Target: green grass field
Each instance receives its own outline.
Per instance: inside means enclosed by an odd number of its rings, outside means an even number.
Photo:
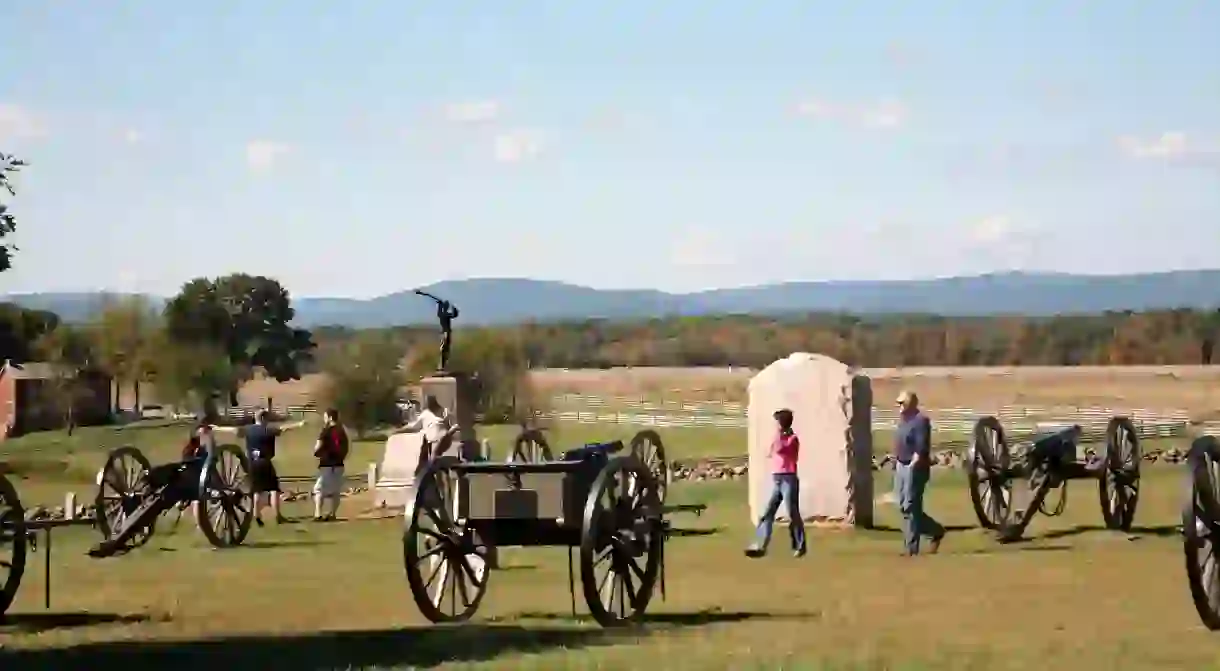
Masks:
[[[1138,525],[1132,535],[1101,531],[1095,484],[1072,483],[1065,515],[1035,520],[1027,543],[1001,547],[975,527],[962,474],[937,470],[929,500],[930,510],[954,529],[938,556],[900,559],[896,509],[880,505],[877,531],[812,530],[809,555],[799,561],[788,556],[780,528],[774,556],[752,562],[740,554],[751,533],[742,481],[680,484],[672,489],[674,499],[710,505],[705,516],[675,515],[675,525],[707,534],[672,538],[667,547],[667,600],[655,599],[648,625],[631,632],[606,632],[570,611],[563,549],[506,549],[476,620],[461,627],[431,627],[417,614],[402,570],[401,519],[351,521],[334,525],[294,524],[253,530],[244,547],[213,551],[188,521],[126,556],[93,561],[83,553],[96,538],[89,528],[56,531],[54,539],[52,608],[43,610],[43,554],[36,554],[7,623],[0,626],[0,668],[27,670],[105,668],[243,669],[450,668],[493,669],[1077,669],[1199,669],[1220,667],[1220,640],[1199,625],[1189,600],[1176,528],[1183,471],[1170,465],[1146,468]],[[42,490],[55,501],[55,487],[89,478],[100,447],[43,441],[43,462],[66,462],[56,478],[31,471],[17,484],[23,495]],[[574,443],[631,433],[630,427],[563,427],[555,433]],[[698,443],[674,432],[674,449],[720,453],[737,438],[708,436]],[[303,438],[293,439],[301,455],[282,448],[284,463],[310,469]],[[178,444],[157,447],[148,428],[148,451],[168,459]],[[354,463],[375,458],[379,446],[359,445]],[[353,517],[365,504],[357,497],[346,500],[342,517]],[[878,492],[888,491],[890,473],[878,472]],[[305,515],[305,504],[290,504],[289,515]],[[4,445],[8,460],[19,442]]]

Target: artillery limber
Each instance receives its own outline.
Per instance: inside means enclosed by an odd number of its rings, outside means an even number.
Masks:
[[[661,442],[654,432],[632,441],[639,448],[619,457],[624,448],[622,441],[586,445],[547,461],[466,461],[444,456],[434,459],[418,479],[404,539],[405,568],[412,595],[422,614],[433,622],[465,621],[475,613],[486,591],[491,567],[488,559],[494,548],[508,546],[567,547],[569,562],[569,587],[575,611],[575,589],[572,555],[578,549],[582,592],[590,613],[603,627],[617,626],[638,620],[646,611],[658,579],[664,596],[664,545],[669,529],[663,506],[664,484],[640,457],[640,450],[651,444],[661,456]],[[700,513],[700,506],[682,507]]]
[[[97,491],[95,503],[95,523],[105,539],[89,551],[91,557],[105,557],[123,553],[147,543],[155,533],[158,518],[166,512],[178,507],[179,517],[187,507],[192,507],[198,527],[213,546],[222,548],[240,545],[248,534],[253,518],[249,465],[246,455],[235,445],[218,445],[204,457],[155,466],[136,448],[127,446],[111,451],[97,477]]]
[[[1220,440],[1207,434],[1194,440],[1187,455],[1188,474],[1188,497],[1183,508],[1183,540],[1186,571],[1192,600],[1203,624],[1210,630],[1220,630]]]
[[[1003,543],[1020,539],[1035,514],[1054,517],[1063,513],[1067,498],[1067,483],[1072,480],[1097,480],[1100,504],[1105,528],[1128,531],[1133,523],[1138,502],[1141,458],[1138,433],[1130,420],[1124,417],[1111,418],[1106,428],[1103,452],[1091,460],[1078,457],[1081,427],[1075,425],[1035,436],[1027,443],[1009,446],[1002,427],[995,417],[984,417],[976,423],[968,461],[968,477],[972,503],[981,526],[994,531]],[[1057,489],[1058,501],[1048,509],[1047,498]]]

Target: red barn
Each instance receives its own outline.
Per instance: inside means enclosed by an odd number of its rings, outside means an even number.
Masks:
[[[19,364],[5,362],[0,369],[0,439],[19,436],[29,432],[58,429],[66,426],[64,404],[68,401],[61,389],[62,370],[52,364],[43,362],[30,362]],[[73,417],[76,425],[83,426],[102,424],[110,420],[112,379],[103,373],[92,371],[78,373],[74,395]]]

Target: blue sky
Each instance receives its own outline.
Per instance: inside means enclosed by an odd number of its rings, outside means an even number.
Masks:
[[[946,276],[1015,268],[1101,273],[1220,266],[1220,3],[1200,1],[852,2],[573,2],[357,2],[208,0],[200,3],[90,1],[0,4],[0,149],[30,161],[11,206],[20,218],[16,267],[0,277],[0,293],[101,288],[169,294],[190,277],[240,271],[277,276],[295,295],[372,296],[449,278],[521,275],[605,287],[652,287],[678,291],[779,281]]]

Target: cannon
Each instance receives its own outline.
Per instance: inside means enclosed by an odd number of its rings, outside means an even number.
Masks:
[[[104,540],[89,551],[91,557],[106,557],[125,553],[147,543],[155,535],[157,520],[162,514],[176,507],[180,513],[192,503],[198,527],[213,546],[221,548],[240,545],[248,534],[253,518],[252,493],[249,477],[249,462],[244,452],[234,445],[218,445],[205,457],[155,466],[135,447],[125,446],[111,451],[97,477],[97,492],[95,500],[95,523]]]
[[[630,451],[653,475],[658,487],[658,492],[663,503],[672,477],[662,440],[657,432],[650,430],[643,430],[634,435],[629,444]],[[553,459],[552,452],[543,432],[537,429],[524,429],[515,440],[510,460],[516,462],[536,463]]]
[[[1141,458],[1138,433],[1129,418],[1115,416],[1107,423],[1103,453],[1091,460],[1078,458],[1077,453],[1082,429],[1075,425],[1035,436],[1027,443],[1010,447],[1000,422],[991,416],[982,418],[975,424],[967,474],[973,507],[981,526],[996,532],[1000,542],[1012,542],[1020,538],[1036,513],[1052,517],[1062,514],[1066,505],[1068,480],[1095,479],[1098,483],[1099,500],[1106,529],[1130,531],[1138,504]],[[1052,508],[1047,508],[1047,498],[1053,490],[1058,490],[1058,500]]]
[[[1183,508],[1182,519],[1183,543],[1186,572],[1192,601],[1203,624],[1210,630],[1220,630],[1220,534],[1220,441],[1214,436],[1207,435],[1195,438],[1187,454],[1188,478],[1188,494]]]
[[[435,623],[467,621],[477,610],[487,590],[491,569],[488,557],[501,546],[567,547],[569,562],[569,588],[575,612],[575,586],[572,557],[578,549],[582,593],[592,617],[605,628],[637,622],[646,612],[658,580],[664,597],[664,545],[669,529],[662,503],[661,484],[634,450],[625,454],[622,441],[586,445],[566,452],[556,460],[533,462],[473,462],[445,456],[435,458],[418,478],[403,540],[405,572],[415,604],[426,618]],[[655,433],[646,438],[661,447]]]
[[[25,570],[27,547],[31,538],[31,532],[26,528],[25,513],[13,484],[4,474],[0,472],[0,618],[12,603],[19,587]]]

